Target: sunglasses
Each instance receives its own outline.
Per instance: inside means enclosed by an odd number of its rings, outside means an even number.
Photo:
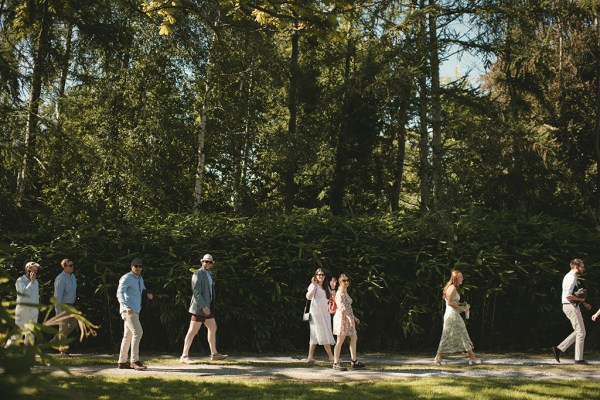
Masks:
[[[213,261],[207,260],[202,260],[203,263],[212,264],[213,264]]]
[[[342,282],[349,282],[349,279],[341,279]]]
[[[325,276],[325,274],[321,273],[317,274],[315,275],[317,276]]]
[[[142,268],[142,265],[134,265],[134,268]]]

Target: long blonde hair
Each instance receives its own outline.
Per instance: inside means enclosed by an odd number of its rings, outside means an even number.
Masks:
[[[459,285],[457,281],[458,281],[458,275],[460,274],[462,275],[461,271],[454,269],[456,270],[452,270],[450,279],[449,280],[446,284],[443,289],[443,297],[441,298],[445,299],[446,297],[447,290],[449,286],[454,285],[457,289]]]

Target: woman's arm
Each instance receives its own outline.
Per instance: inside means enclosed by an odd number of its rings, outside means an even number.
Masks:
[[[464,307],[459,304],[453,300],[454,294],[456,292],[456,288],[452,285],[450,286],[449,286],[446,292],[446,296],[448,300],[447,304],[451,307],[455,309],[460,312],[463,312],[467,310],[467,307]]]
[[[306,295],[306,299],[310,301],[311,300],[313,300],[315,294],[317,289],[317,283],[315,283],[316,279],[316,278],[313,277],[311,284],[308,289]]]

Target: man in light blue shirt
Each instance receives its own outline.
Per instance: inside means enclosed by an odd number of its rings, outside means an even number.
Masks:
[[[55,278],[54,287],[54,296],[56,299],[55,312],[58,317],[63,311],[61,306],[64,305],[74,306],[77,298],[77,281],[74,272],[74,263],[71,259],[65,258],[60,263],[63,271]],[[59,321],[59,331],[52,341],[58,341],[60,354],[64,356],[70,356],[69,349],[69,345],[63,342],[68,336],[77,326],[77,320],[72,316]]]
[[[145,370],[148,368],[139,361],[139,347],[143,333],[143,330],[139,318],[139,314],[142,307],[142,297],[146,288],[141,273],[143,264],[142,259],[136,258],[131,262],[131,271],[120,278],[116,296],[120,305],[119,311],[124,322],[124,333],[120,349],[118,364],[118,369],[126,369]],[[153,299],[153,293],[146,292],[146,296],[149,300]],[[130,347],[131,349],[131,356],[130,363],[127,362]]]

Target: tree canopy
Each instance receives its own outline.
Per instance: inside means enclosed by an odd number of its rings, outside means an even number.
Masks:
[[[384,298],[380,291],[397,283],[410,298],[385,300],[403,303],[394,326],[408,336],[435,325],[427,315],[437,306],[437,286],[448,268],[475,264],[473,293],[487,310],[495,310],[497,294],[514,294],[520,301],[545,298],[558,264],[578,254],[576,240],[584,244],[583,256],[595,254],[591,244],[600,230],[600,26],[598,1],[535,0],[531,2],[490,0],[293,1],[203,0],[0,0],[0,265],[13,274],[27,257],[41,256],[56,262],[59,253],[84,260],[90,266],[89,309],[110,313],[117,269],[133,254],[150,254],[162,262],[162,287],[184,314],[189,271],[196,256],[208,248],[220,249],[226,261],[223,276],[269,287],[269,300],[289,304],[305,284],[300,281],[312,267],[299,261],[307,251],[316,263],[348,265],[360,258],[360,296],[369,305]],[[481,60],[482,76],[441,76],[443,62],[467,52]],[[237,303],[229,304],[230,329],[254,316]],[[506,320],[474,316],[482,335]],[[529,296],[504,288],[517,283],[517,288],[528,289],[515,275],[535,281],[536,290]],[[160,323],[171,323],[182,316],[162,303]],[[272,337],[257,326],[253,338],[256,350]],[[386,332],[372,338],[392,348],[399,344]],[[246,281],[237,278],[234,266],[252,264]],[[103,328],[111,332],[116,318],[103,317]],[[275,333],[295,317],[271,323]],[[237,293],[252,296],[251,287],[239,286]],[[278,257],[263,254],[262,242]],[[390,316],[383,312],[375,315],[380,323]],[[394,247],[389,258],[376,256]],[[534,264],[532,271],[521,267],[523,262]],[[365,239],[359,225],[368,224]],[[497,307],[507,311],[514,301]],[[280,348],[293,346],[283,339]],[[276,279],[266,272],[276,269]]]

